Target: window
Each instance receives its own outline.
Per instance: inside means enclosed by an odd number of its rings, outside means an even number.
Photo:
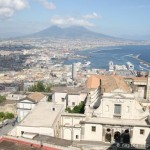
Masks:
[[[64,102],[65,100],[65,98],[61,98],[61,101]]]
[[[91,128],[92,132],[96,132],[96,126],[92,126]]]
[[[79,135],[76,135],[76,139],[79,139]]]
[[[75,102],[72,102],[72,106],[75,106]]]
[[[119,104],[115,104],[114,109],[114,114],[119,115],[121,115],[121,105]]]
[[[140,135],[144,135],[144,130],[142,129],[140,129]]]
[[[21,131],[21,135],[25,134],[24,133],[24,131]]]

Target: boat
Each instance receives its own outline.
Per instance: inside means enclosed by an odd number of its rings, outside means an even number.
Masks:
[[[85,62],[85,66],[89,66],[91,63],[92,62],[89,61]]]
[[[140,70],[142,71],[143,69],[143,67],[139,65]]]

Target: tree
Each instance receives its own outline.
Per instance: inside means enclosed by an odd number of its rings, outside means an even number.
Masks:
[[[5,113],[4,112],[0,112],[0,120],[3,120],[5,116]]]
[[[43,83],[44,82],[39,81],[36,86],[37,87],[37,91],[40,92],[45,92],[45,87]]]
[[[36,82],[38,83],[33,85],[34,86],[29,87],[28,91],[33,92],[37,92],[35,91],[40,92],[50,92],[51,90],[52,85],[50,84],[44,85],[42,81],[38,81],[40,82]]]
[[[45,92],[51,92],[51,89],[52,85],[51,84],[47,84],[45,88]]]
[[[0,112],[0,120],[11,119],[15,117],[13,113],[8,112],[4,113],[5,112]]]
[[[7,112],[5,114],[5,119],[11,119],[15,117],[14,114]]]
[[[70,113],[77,113],[84,114],[84,110],[85,104],[86,103],[82,102],[80,104],[75,106],[72,110],[69,108],[65,109]]]

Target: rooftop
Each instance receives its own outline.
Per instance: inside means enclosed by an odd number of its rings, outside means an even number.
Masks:
[[[108,91],[108,93],[113,91],[117,89],[124,90],[122,91],[130,93],[130,89],[129,87],[124,80],[124,78],[119,76],[112,75],[110,76],[102,75],[100,76],[96,75],[94,76],[90,76],[92,77],[88,78],[87,83],[87,87],[90,88],[98,88],[100,85],[101,83],[101,86],[105,93],[107,93]]]
[[[51,90],[54,92],[66,93],[70,94],[74,94],[87,93],[88,91],[89,90],[85,87],[65,87],[62,86],[58,87],[53,87]]]
[[[45,96],[45,95],[39,92],[36,92],[32,93],[27,96],[28,98],[37,102],[38,102],[44,98]]]
[[[27,116],[20,124],[20,126],[24,126],[41,127],[52,127],[55,122],[56,117],[61,113],[63,109],[63,105],[57,104],[50,102],[39,102],[35,107]]]
[[[87,88],[92,89],[98,88],[100,85],[100,81],[99,77],[95,76],[90,76],[92,77],[88,78],[87,83]]]
[[[58,138],[49,136],[39,135],[41,136],[37,136],[32,140],[41,141],[45,143],[52,144],[60,146],[67,147],[72,145],[72,141]]]
[[[32,146],[28,145],[26,145],[19,143],[8,141],[3,141],[1,142],[0,143],[0,150],[42,150],[42,148],[36,148]]]
[[[100,124],[111,125],[115,125],[113,126],[118,125],[122,125],[126,126],[124,125],[130,126],[150,126],[150,125],[148,125],[146,121],[144,120],[130,119],[121,119],[107,118],[102,118],[92,117],[94,118],[89,118],[85,121],[81,122],[84,123],[84,122],[89,123]]]
[[[145,81],[146,83],[147,79],[146,77],[133,77],[133,80],[136,81]]]

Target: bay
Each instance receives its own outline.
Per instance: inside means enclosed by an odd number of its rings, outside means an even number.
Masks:
[[[150,69],[150,45],[128,45],[126,46],[119,46],[105,47],[101,47],[99,48],[86,50],[80,51],[75,52],[75,54],[88,57],[86,59],[74,60],[67,60],[63,63],[67,64],[71,64],[77,62],[81,62],[83,63],[87,61],[90,61],[91,63],[90,67],[93,68],[104,69],[108,69],[109,60],[114,62],[114,64],[121,65],[126,65],[126,64],[128,61],[135,65],[135,70],[141,70],[141,66],[142,68],[142,70],[149,71]],[[139,56],[138,58],[146,62],[143,62],[138,60],[132,57],[137,57],[135,56]]]

